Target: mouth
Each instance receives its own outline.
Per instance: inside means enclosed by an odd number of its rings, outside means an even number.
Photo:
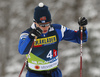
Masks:
[[[49,30],[43,30],[43,33],[45,33]]]

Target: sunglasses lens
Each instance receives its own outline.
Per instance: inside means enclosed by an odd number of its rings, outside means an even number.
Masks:
[[[48,24],[39,24],[40,26],[45,27],[50,25],[50,23]]]

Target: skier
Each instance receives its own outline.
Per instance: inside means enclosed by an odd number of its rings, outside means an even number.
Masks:
[[[79,30],[78,31],[72,30],[62,25],[58,24],[51,24],[52,21],[50,11],[49,11],[47,6],[42,3],[38,3],[40,4],[35,8],[34,14],[34,18],[32,26],[26,30],[21,33],[19,42],[18,49],[20,54],[26,54],[26,56],[29,52],[31,46],[34,41],[34,45],[31,52],[26,65],[28,71],[27,72],[26,77],[62,77],[62,75],[61,71],[58,67],[58,45],[60,41],[64,40],[76,43],[79,43],[80,45],[80,28],[82,25],[83,29],[83,42],[86,42],[87,40],[87,30],[85,26],[86,24],[87,26],[87,19],[85,17],[81,17],[81,18],[78,22],[79,26]]]

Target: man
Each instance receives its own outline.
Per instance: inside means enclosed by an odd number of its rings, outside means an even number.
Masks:
[[[35,8],[34,15],[34,20],[32,26],[26,30],[22,32],[22,34],[20,36],[19,44],[18,49],[20,54],[28,54],[31,47],[33,45],[30,55],[28,59],[27,65],[26,66],[28,71],[27,72],[26,77],[62,77],[62,74],[59,68],[58,67],[58,46],[59,42],[63,40],[70,41],[75,43],[79,43],[80,45],[80,26],[78,31],[71,30],[66,27],[63,26],[59,24],[51,24],[52,20],[51,19],[51,15],[49,11],[47,6],[42,3],[38,3],[40,4]],[[87,31],[85,25],[87,25],[87,19],[84,17],[80,17],[82,18],[78,21],[79,25],[83,27],[83,42],[86,42],[87,40]]]

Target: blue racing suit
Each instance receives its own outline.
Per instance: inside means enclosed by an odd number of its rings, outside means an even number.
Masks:
[[[33,23],[31,27],[21,33],[19,42],[18,49],[20,54],[26,54],[26,57],[28,53],[33,42],[34,42],[34,46],[33,46],[32,50],[28,59],[27,66],[28,70],[26,76],[27,77],[45,77],[44,72],[43,74],[40,72],[48,71],[50,72],[49,76],[50,75],[53,77],[62,77],[62,74],[59,68],[58,67],[58,45],[60,41],[64,40],[76,43],[79,43],[80,45],[80,31],[71,30],[68,28],[62,25],[58,24],[51,24],[51,25],[47,33],[45,34],[40,34],[42,35],[36,38],[38,39],[33,40],[35,39],[30,39],[29,36],[30,31],[36,27],[34,23]],[[87,40],[87,31],[86,29],[83,33],[83,42],[86,42]],[[47,77],[49,77],[48,75]]]

